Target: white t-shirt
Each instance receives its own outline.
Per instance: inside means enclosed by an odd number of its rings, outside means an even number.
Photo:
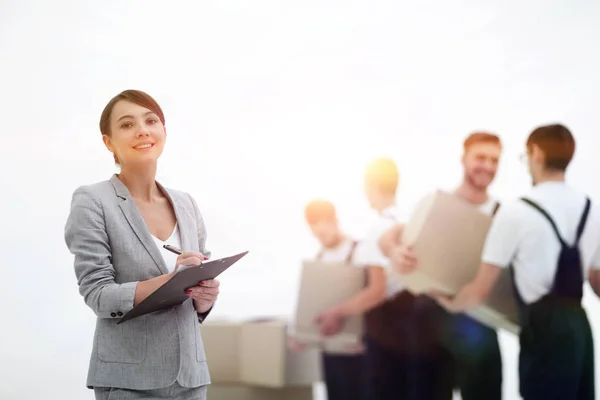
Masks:
[[[515,274],[516,286],[524,302],[532,303],[549,293],[553,284],[561,246],[549,221],[537,210],[519,199],[503,204],[499,209],[489,230],[483,252],[482,262],[504,268],[508,267],[512,264]],[[547,182],[537,185],[524,197],[533,201],[548,213],[555,222],[564,241],[570,245],[574,242],[578,225],[585,207],[586,195],[561,182]],[[592,204],[579,245],[585,276],[590,268],[600,269],[600,209]]]
[[[332,248],[324,248],[318,253],[317,257],[321,262],[326,263],[334,263],[345,262],[349,255],[352,250],[353,244],[353,239],[346,239],[336,246]]]
[[[386,271],[391,272],[391,262],[381,251],[379,247],[379,240],[382,235],[393,226],[401,222],[400,211],[395,205],[382,211],[376,218],[372,224],[365,237],[359,244],[355,252],[354,263],[358,266],[362,267],[375,266],[383,267]],[[398,280],[391,277],[388,272],[388,278],[386,282],[387,288],[386,292],[389,298],[404,289]]]
[[[499,203],[499,201],[490,197],[487,202],[479,205],[477,207],[481,212],[487,215],[492,215],[496,209]]]
[[[170,237],[165,241],[163,241],[152,235],[152,237],[158,247],[165,262],[167,269],[171,272],[174,270],[178,256],[178,255],[167,250],[162,247],[166,244],[168,244],[178,248],[182,247],[181,246],[180,234],[179,229],[177,223]]]

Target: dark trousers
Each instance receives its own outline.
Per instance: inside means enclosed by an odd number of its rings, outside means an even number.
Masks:
[[[540,304],[531,307],[527,320],[523,325],[520,337],[519,375],[520,381],[520,393],[524,400],[595,400],[594,367],[594,347],[591,329],[584,309],[578,306],[547,306]]]
[[[440,327],[441,343],[447,354],[448,359],[446,363],[447,372],[443,375],[447,380],[445,384],[460,390],[462,400],[502,400],[502,360],[496,331],[480,323],[464,314],[447,314],[438,318],[442,323]]]
[[[365,357],[361,354],[355,355],[329,354],[324,352],[322,355],[322,364],[328,400],[366,400],[365,393],[366,382],[365,369]]]
[[[442,354],[430,352],[423,354],[416,352],[402,352],[383,347],[376,340],[366,337],[366,367],[369,400],[450,400],[453,392],[444,384],[443,373],[448,372],[444,368],[444,359]]]

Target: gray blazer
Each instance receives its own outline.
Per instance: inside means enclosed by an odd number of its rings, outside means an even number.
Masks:
[[[74,258],[74,267],[80,292],[86,303],[97,316],[96,327],[87,381],[87,387],[112,387],[145,390],[167,387],[178,381],[182,387],[195,387],[209,384],[210,380],[200,328],[200,319],[190,298],[181,305],[142,316],[117,325],[118,319],[133,307],[134,295],[137,282],[168,273],[167,266],[127,188],[114,174],[110,180],[77,188],[74,192],[65,230],[65,241]],[[199,251],[206,255],[210,255],[205,246],[206,232],[204,223],[195,201],[189,194],[173,190],[166,190],[159,185],[167,195],[174,208],[181,236],[182,249],[186,251]]]

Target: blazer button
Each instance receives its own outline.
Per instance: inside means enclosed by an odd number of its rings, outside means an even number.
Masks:
[[[117,316],[117,314],[113,312],[110,314],[112,316],[110,317],[114,317],[113,318]]]
[[[122,315],[123,317],[123,313],[120,311],[118,311],[117,314],[117,316],[121,317]]]

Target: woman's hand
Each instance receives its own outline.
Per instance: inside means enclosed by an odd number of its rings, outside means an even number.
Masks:
[[[134,302],[134,307],[140,303],[148,296],[171,279],[176,273],[180,265],[200,265],[203,260],[209,259],[201,253],[197,252],[185,252],[178,256],[174,270],[170,273],[161,275],[151,279],[139,282],[136,287]]]
[[[204,261],[208,260],[208,257],[204,256],[201,252],[185,252],[177,257],[175,268],[172,273],[169,273],[170,277],[174,276],[178,269],[180,265],[191,266],[200,265]]]
[[[211,309],[219,294],[219,286],[220,284],[218,280],[209,280],[200,282],[195,286],[191,287],[186,290],[186,294],[192,298],[193,298],[195,308],[198,313],[204,313]],[[209,259],[201,253],[197,252],[183,252],[177,259],[175,268],[171,274],[171,278],[176,273],[180,265],[191,266],[199,265],[204,261]]]
[[[196,311],[201,314],[209,311],[212,307],[218,296],[220,283],[217,279],[209,280],[199,282],[198,285],[187,289],[186,294],[193,298]]]

